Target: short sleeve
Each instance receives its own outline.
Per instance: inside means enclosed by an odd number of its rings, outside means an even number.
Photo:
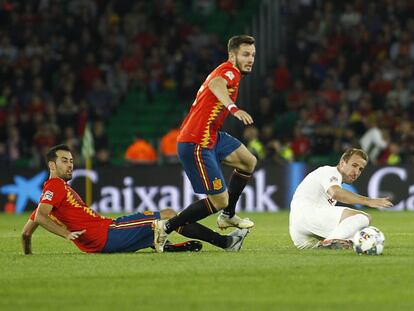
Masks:
[[[342,179],[339,173],[336,169],[334,170],[329,170],[327,169],[322,171],[320,177],[320,181],[323,188],[325,192],[331,187],[335,185],[337,185],[341,187]]]
[[[37,210],[37,207],[31,214],[29,218],[30,220],[34,221],[35,219],[36,214]]]
[[[240,74],[236,68],[228,66],[225,66],[217,73],[218,75],[226,80],[228,84],[228,86],[234,86],[238,84],[240,79]]]
[[[40,203],[44,203],[49,204],[57,208],[58,208],[63,200],[66,196],[66,189],[63,180],[59,179],[51,179],[46,182],[46,183],[43,189],[42,195],[40,201]]]

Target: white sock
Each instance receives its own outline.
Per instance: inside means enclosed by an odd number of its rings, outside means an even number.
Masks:
[[[368,217],[362,214],[358,214],[348,217],[341,221],[338,225],[329,235],[326,239],[351,239],[357,231],[369,226],[369,221]]]

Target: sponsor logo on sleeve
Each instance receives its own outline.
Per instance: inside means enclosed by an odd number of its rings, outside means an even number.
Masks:
[[[53,197],[54,193],[52,191],[48,190],[44,193],[42,200],[47,200],[51,201]]]
[[[233,72],[232,71],[228,71],[225,73],[225,77],[226,76],[231,80],[233,80],[235,76]]]

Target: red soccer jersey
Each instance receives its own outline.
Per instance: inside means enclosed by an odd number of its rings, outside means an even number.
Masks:
[[[44,184],[40,203],[52,204],[53,208],[49,216],[57,223],[66,227],[70,231],[80,231],[86,228],[86,232],[73,241],[79,249],[85,252],[100,252],[105,245],[107,239],[108,227],[113,222],[111,218],[104,217],[99,215],[87,206],[76,192],[61,178],[50,178]],[[36,212],[35,209],[30,218],[33,220]]]
[[[180,129],[180,133],[176,140],[179,142],[192,142],[207,148],[213,148],[216,142],[218,132],[229,112],[225,106],[218,100],[208,87],[209,82],[216,77],[223,77],[227,82],[227,87],[229,95],[233,102],[237,100],[238,89],[241,77],[240,71],[229,61],[217,67],[207,78],[198,91],[196,98],[191,108]]]

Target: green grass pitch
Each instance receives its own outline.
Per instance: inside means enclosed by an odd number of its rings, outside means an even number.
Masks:
[[[39,228],[33,238],[33,256],[22,256],[20,240],[20,231],[28,216],[0,215],[0,310],[240,310],[414,310],[414,212],[373,212],[373,224],[381,229],[387,238],[383,256],[358,256],[353,251],[319,250],[298,251],[293,247],[288,234],[288,212],[270,214],[243,214],[256,221],[256,226],[247,238],[241,253],[229,253],[205,244],[201,253],[173,253],[155,254],[148,250],[132,254],[116,254],[108,255],[80,253],[74,245]],[[209,217],[203,224],[214,227],[215,217]],[[176,234],[171,240],[180,241]]]

